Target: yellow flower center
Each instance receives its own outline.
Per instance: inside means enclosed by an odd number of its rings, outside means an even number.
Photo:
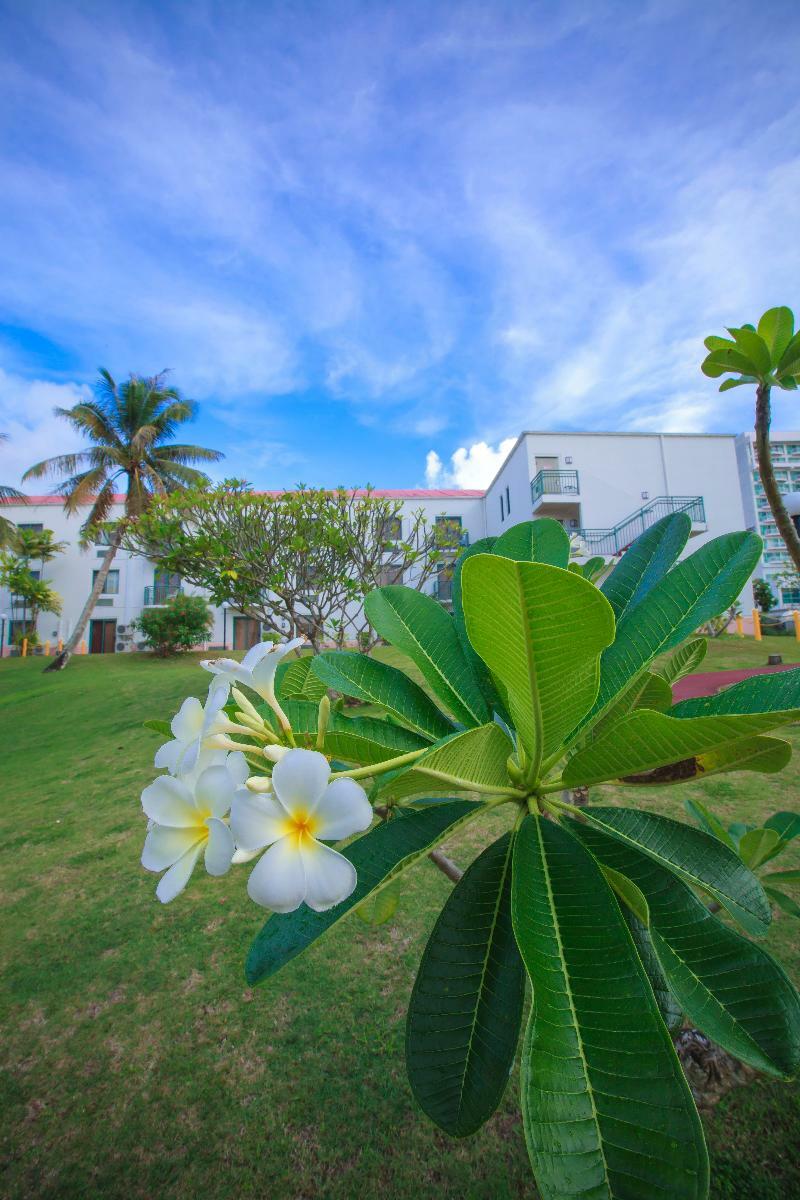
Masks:
[[[296,837],[299,846],[307,839],[314,839],[316,830],[319,826],[319,821],[313,814],[297,808],[287,819],[285,824],[286,836]]]

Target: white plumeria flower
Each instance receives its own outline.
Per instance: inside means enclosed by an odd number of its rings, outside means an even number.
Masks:
[[[167,904],[184,889],[201,852],[205,850],[205,865],[209,874],[219,876],[229,871],[234,852],[234,836],[225,820],[237,790],[246,780],[249,770],[244,754],[237,752],[226,755],[224,761],[207,765],[200,759],[201,769],[192,771],[179,778],[169,775],[160,776],[142,792],[142,806],[151,823],[146,838],[141,861],[146,869],[154,872],[165,871],[156,889],[157,898]]]
[[[330,766],[325,756],[315,751],[293,748],[276,764],[272,776],[274,795],[257,794],[245,788],[237,790],[231,813],[231,826],[240,862],[268,846],[249,878],[247,892],[256,903],[280,913],[292,912],[304,902],[315,911],[322,912],[345,900],[353,891],[357,881],[355,868],[345,857],[322,843],[321,839],[336,841],[369,828],[374,814],[364,791],[353,779],[341,778],[329,782]]]
[[[223,732],[230,724],[222,709],[228,698],[229,686],[218,680],[211,684],[205,705],[195,697],[188,697],[172,720],[170,728],[175,739],[162,745],[155,754],[154,764],[157,768],[166,769],[174,776],[195,769],[203,743],[214,734]]]
[[[264,642],[256,644],[246,654],[241,663],[229,658],[201,661],[201,666],[216,675],[221,682],[230,685],[235,683],[249,687],[269,703],[274,700],[274,679],[278,665],[288,653],[306,644],[304,638],[298,637],[286,643],[276,643]]]

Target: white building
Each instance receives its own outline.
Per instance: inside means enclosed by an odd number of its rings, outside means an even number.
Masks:
[[[737,459],[747,527],[759,533],[764,540],[764,551],[758,574],[767,581],[781,604],[789,606],[800,606],[800,584],[782,538],[775,525],[769,505],[759,478],[755,448],[755,434],[747,433],[736,437]],[[776,481],[782,494],[800,491],[800,432],[773,432],[770,439]]]
[[[421,508],[430,522],[442,518],[461,523],[465,545],[536,516],[552,516],[579,538],[586,554],[608,557],[624,550],[644,529],[669,512],[684,510],[692,517],[692,535],[686,553],[718,534],[748,528],[774,536],[762,519],[748,455],[748,435],[527,432],[522,433],[487,490],[388,490],[375,494],[400,501],[406,514]],[[67,637],[79,615],[92,583],[92,574],[105,552],[101,544],[81,552],[77,540],[82,518],[66,516],[59,497],[34,497],[25,505],[4,504],[4,515],[21,526],[52,528],[56,538],[69,543],[68,551],[44,567],[44,574],[63,598],[62,616],[41,615],[37,631],[41,642]],[[103,594],[98,600],[86,638],[91,652],[136,648],[130,624],[147,605],[162,603],[182,582],[166,578],[153,563],[120,550]],[[240,613],[224,608],[215,610],[211,646],[244,649],[261,636],[257,623]],[[786,488],[800,486],[800,435],[776,435],[777,443],[787,447]],[[13,639],[23,615],[7,592],[0,592],[0,615],[5,617],[4,645]],[[431,591],[446,605],[451,597],[447,570],[432,580]],[[763,570],[773,565],[770,556],[779,551],[768,544]],[[741,601],[746,612],[753,604],[749,586]],[[795,480],[787,457],[795,452],[798,466]]]

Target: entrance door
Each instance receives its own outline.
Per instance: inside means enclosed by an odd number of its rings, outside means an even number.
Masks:
[[[89,653],[115,653],[117,619],[91,619],[90,626]]]
[[[246,651],[256,644],[261,640],[260,622],[256,619],[245,617],[233,617],[233,649]]]

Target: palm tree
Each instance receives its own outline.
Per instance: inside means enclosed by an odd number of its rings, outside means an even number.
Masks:
[[[176,387],[166,386],[166,371],[149,378],[132,375],[119,386],[108,371],[102,368],[93,399],[55,412],[88,438],[91,446],[74,454],[60,455],[34,465],[23,475],[24,479],[54,476],[61,479],[55,491],[63,495],[65,512],[76,513],[82,505],[91,504],[89,514],[82,527],[84,538],[108,525],[108,548],[82,612],[62,652],[45,669],[61,670],[82,638],[126,530],[145,511],[153,496],[207,483],[208,476],[188,464],[199,462],[216,462],[224,456],[221,452],[171,441],[179,425],[196,416],[196,403],[183,397]],[[127,483],[123,518],[109,525],[116,490]]]
[[[17,534],[16,525],[0,513],[0,547],[10,547],[14,545]],[[21,492],[10,486],[0,484],[0,502],[7,501],[25,502],[26,498]],[[0,433],[0,442],[8,441],[8,435]]]

